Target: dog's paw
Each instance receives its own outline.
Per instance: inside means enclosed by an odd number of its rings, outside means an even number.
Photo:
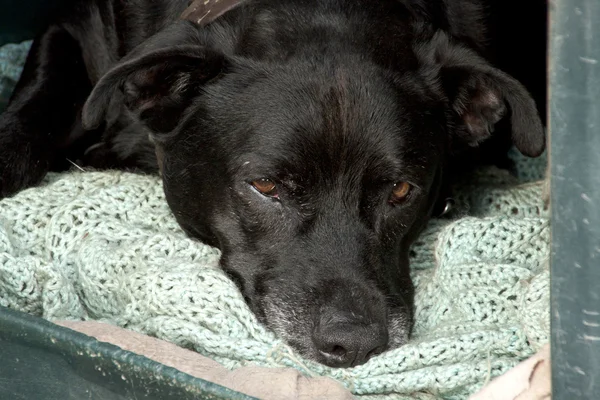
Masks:
[[[18,124],[8,118],[0,118],[0,199],[10,196],[21,190],[39,183],[43,179],[50,167],[50,162],[49,155],[51,151],[47,146],[35,141],[35,139],[27,136]]]

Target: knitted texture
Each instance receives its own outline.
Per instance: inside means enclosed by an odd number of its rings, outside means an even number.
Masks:
[[[27,41],[19,44],[8,44],[0,47],[0,111],[3,110],[8,102],[11,93],[19,77],[31,44],[31,41]]]
[[[527,161],[514,154],[520,179],[496,168],[481,169],[458,187],[458,218],[432,220],[410,253],[416,292],[415,329],[409,344],[376,357],[363,365],[350,369],[332,369],[303,359],[255,320],[234,284],[218,269],[219,251],[185,236],[168,210],[159,178],[116,171],[49,174],[42,185],[0,202],[0,304],[48,319],[96,319],[158,337],[197,351],[231,368],[249,364],[296,367],[308,375],[332,376],[364,399],[463,399],[481,387],[487,380],[504,372],[539,349],[549,339],[549,220],[541,199],[544,158]]]

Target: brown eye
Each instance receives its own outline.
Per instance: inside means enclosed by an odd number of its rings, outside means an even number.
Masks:
[[[270,180],[266,178],[262,178],[251,182],[251,185],[262,194],[266,196],[274,197],[278,197],[277,189],[275,183]]]
[[[394,185],[392,192],[391,201],[393,203],[397,203],[402,201],[406,199],[410,193],[412,188],[412,185],[407,182],[399,182],[395,184]]]

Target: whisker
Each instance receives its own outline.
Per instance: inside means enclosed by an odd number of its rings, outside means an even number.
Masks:
[[[85,169],[84,169],[80,166],[68,158],[65,159],[75,167],[81,171],[84,172],[86,172]]]

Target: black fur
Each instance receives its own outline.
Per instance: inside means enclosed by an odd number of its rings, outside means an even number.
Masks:
[[[251,0],[203,28],[177,19],[187,6],[187,0],[131,1],[79,1],[36,40],[9,108],[0,118],[0,197],[38,183],[48,170],[65,168],[67,157],[86,167],[130,169],[162,173],[166,197],[176,218],[188,234],[223,250],[222,267],[234,279],[257,317],[307,357],[334,366],[353,366],[386,349],[402,345],[410,333],[413,289],[409,274],[408,249],[436,209],[456,174],[482,160],[499,162],[511,143],[528,156],[538,156],[545,148],[544,131],[533,99],[519,82],[490,64],[494,56],[484,33],[491,27],[481,0]],[[397,182],[409,182],[413,189],[403,201],[392,201],[392,192]],[[266,178],[277,184],[277,193],[263,195],[250,183]]]

